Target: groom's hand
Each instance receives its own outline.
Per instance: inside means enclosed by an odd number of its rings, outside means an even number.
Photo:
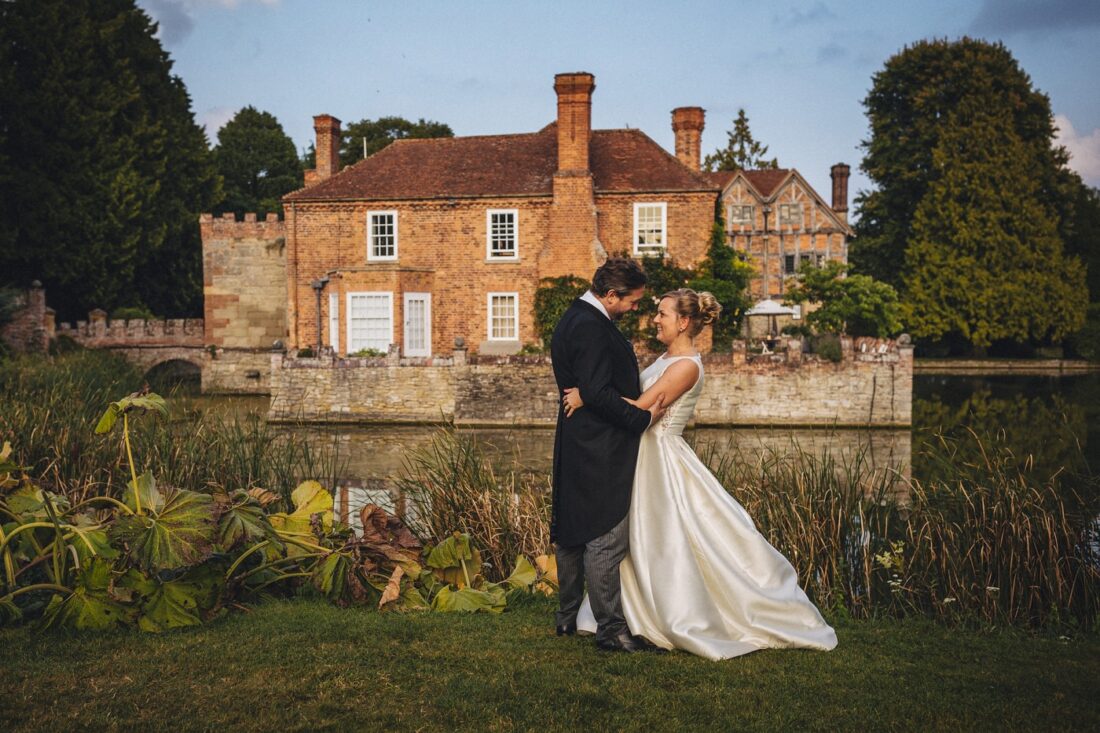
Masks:
[[[650,422],[650,426],[653,425],[663,417],[667,409],[664,404],[664,393],[658,395],[656,400],[654,403],[648,410],[651,416]]]

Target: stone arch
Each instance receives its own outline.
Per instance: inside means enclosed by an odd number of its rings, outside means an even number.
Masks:
[[[201,387],[202,365],[194,360],[177,356],[159,360],[145,368],[144,378],[153,390],[164,395],[182,389],[184,392],[198,394]]]

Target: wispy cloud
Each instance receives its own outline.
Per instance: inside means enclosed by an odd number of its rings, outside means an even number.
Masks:
[[[280,0],[138,0],[138,4],[159,24],[158,37],[167,46],[173,46],[185,40],[194,29],[194,15],[207,7],[217,7],[232,10],[248,4],[257,4],[271,7],[279,5]]]
[[[830,43],[819,48],[817,52],[817,61],[820,63],[828,63],[843,60],[850,54],[847,48],[837,43]]]
[[[836,19],[838,17],[822,2],[818,2],[807,9],[793,7],[783,14],[777,14],[773,16],[773,23],[778,26],[787,27],[787,28],[818,23],[824,21]]]
[[[1053,30],[1067,30],[1100,25],[1100,3],[1095,0],[984,0],[978,14],[971,24],[970,31],[978,34],[1005,35],[1020,33],[1040,33]]]
[[[1100,186],[1100,128],[1095,128],[1087,134],[1082,134],[1077,131],[1067,116],[1063,115],[1056,115],[1054,119],[1057,128],[1056,139],[1059,144],[1065,147],[1070,154],[1069,166],[1079,174],[1089,185]]]

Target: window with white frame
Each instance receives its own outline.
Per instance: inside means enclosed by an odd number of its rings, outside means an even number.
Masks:
[[[778,221],[779,225],[801,226],[802,222],[802,209],[801,204],[780,204],[779,207]]]
[[[367,215],[367,248],[369,261],[391,261],[397,259],[398,251],[398,236],[397,211],[370,211]]]
[[[496,340],[517,341],[519,337],[519,322],[518,293],[513,292],[509,293],[495,292],[488,294],[488,340]]]
[[[390,345],[393,341],[393,297],[391,292],[354,292],[347,294],[347,353],[352,354],[365,349],[370,349],[384,353],[388,352]]]
[[[795,254],[785,254],[783,261],[783,275],[793,275],[797,274],[797,258]]]
[[[666,203],[634,203],[634,241],[633,250],[635,255],[662,255],[667,247],[667,218]]]
[[[518,209],[489,209],[487,213],[487,259],[494,260],[513,260],[518,258]]]
[[[732,205],[728,207],[728,224],[735,225],[752,225],[754,217],[754,207],[751,205]]]
[[[329,310],[328,314],[329,326],[329,339],[330,345],[334,353],[339,353],[339,293],[329,293]]]

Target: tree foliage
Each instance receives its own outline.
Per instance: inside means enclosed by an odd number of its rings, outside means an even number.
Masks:
[[[831,261],[819,268],[807,261],[799,268],[799,278],[790,282],[787,287],[784,302],[790,304],[816,304],[817,308],[804,315],[805,324],[816,334],[842,334],[886,338],[900,333],[902,327],[897,293],[893,288],[866,275],[845,275],[848,265],[835,261]]]
[[[365,119],[349,124],[343,132],[339,154],[341,166],[347,166],[372,155],[398,139],[410,138],[414,139],[452,137],[455,135],[449,125],[434,121],[420,119],[415,122],[396,116],[386,116],[375,120]]]
[[[280,197],[303,186],[303,169],[294,144],[275,117],[269,113],[247,106],[240,111],[218,131],[218,143],[213,152],[218,171],[223,178],[225,198],[216,209],[216,213],[233,212],[239,215],[248,212],[256,212],[261,219],[267,212],[281,212]]]
[[[131,0],[15,0],[0,4],[0,188],[0,266],[6,280],[24,287],[31,279],[41,279],[60,318],[83,317],[92,307],[147,306],[162,315],[193,315],[201,312],[201,246],[197,218],[215,204],[220,190],[203,131],[195,123],[184,83],[170,72],[172,63],[155,37],[156,26]]]
[[[776,158],[766,159],[768,147],[756,141],[751,132],[745,110],[740,108],[737,117],[733,122],[733,129],[728,132],[728,141],[725,148],[721,148],[704,158],[703,167],[708,171],[724,170],[729,171],[759,169],[778,169],[778,162]]]
[[[582,278],[570,275],[551,278],[543,278],[535,292],[534,301],[534,313],[536,329],[542,341],[543,348],[548,349],[555,329],[558,322],[575,299],[581,296],[590,286],[590,282]]]
[[[1077,259],[1064,256],[1053,213],[1038,193],[1039,182],[1030,175],[1025,145],[1003,118],[967,103],[949,114],[948,129],[933,152],[932,167],[937,173],[916,211],[904,267],[909,279],[903,317],[915,336],[937,340],[959,338],[981,349],[998,340],[1042,342],[1061,338],[1083,325],[1087,298],[1083,269]]]
[[[719,220],[713,224],[711,238],[706,257],[696,269],[695,274],[688,284],[695,291],[710,291],[722,306],[721,314],[713,327],[713,348],[718,351],[726,350],[739,333],[744,314],[751,304],[748,293],[749,281],[754,272],[753,266],[737,255],[728,243],[723,222]]]
[[[872,88],[863,103],[870,123],[871,138],[863,143],[866,153],[861,166],[876,188],[855,198],[858,215],[857,234],[850,251],[853,268],[894,286],[906,298],[906,270],[897,267],[911,245],[915,215],[933,182],[947,169],[933,165],[932,156],[944,136],[955,134],[951,126],[962,121],[952,113],[964,104],[1001,119],[1001,129],[1012,131],[1019,141],[1017,152],[1023,156],[1029,176],[1035,181],[1034,195],[1055,218],[1060,236],[1070,224],[1068,197],[1073,193],[1073,174],[1066,169],[1067,155],[1064,149],[1053,144],[1054,127],[1048,97],[1032,88],[1030,79],[1003,44],[966,38],[956,41],[936,40],[918,42],[889,59],[883,69],[874,75]]]

